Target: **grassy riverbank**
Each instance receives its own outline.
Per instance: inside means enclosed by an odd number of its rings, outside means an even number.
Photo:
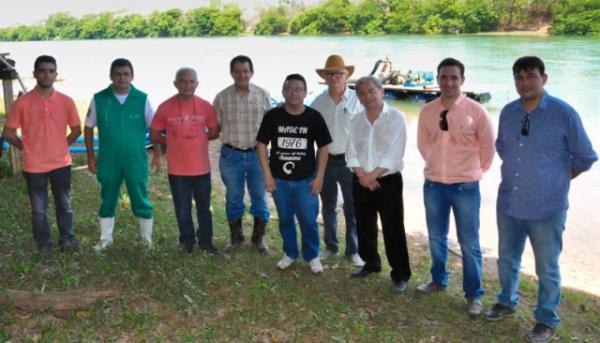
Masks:
[[[214,256],[196,252],[190,255],[182,252],[177,245],[177,233],[168,184],[164,172],[150,177],[150,192],[155,208],[155,239],[158,249],[146,251],[138,240],[136,219],[130,213],[127,197],[121,198],[114,246],[102,255],[91,250],[98,237],[96,213],[99,203],[99,188],[95,179],[83,171],[73,172],[73,202],[76,232],[83,247],[82,253],[75,255],[54,254],[48,266],[38,262],[31,236],[29,206],[22,177],[8,177],[3,170],[0,179],[0,292],[11,289],[39,292],[71,290],[115,290],[120,294],[116,300],[99,303],[89,309],[74,312],[61,319],[51,313],[23,311],[0,304],[0,342],[90,342],[105,341],[128,342],[210,342],[502,342],[521,341],[522,336],[533,324],[531,309],[535,302],[536,286],[531,277],[523,278],[523,305],[514,317],[498,323],[491,323],[482,318],[470,320],[465,313],[461,287],[461,270],[459,257],[450,255],[451,285],[447,292],[424,298],[415,292],[416,286],[428,278],[428,249],[424,237],[409,237],[413,274],[407,294],[399,295],[392,292],[387,267],[381,274],[363,281],[349,280],[351,266],[341,257],[325,261],[326,269],[322,276],[313,276],[306,263],[300,263],[287,272],[277,271],[275,264],[281,255],[281,242],[276,230],[276,220],[269,225],[271,253],[268,257],[259,256],[249,244],[239,252]],[[563,293],[560,313],[564,322],[558,332],[561,341],[597,342],[600,338],[600,299],[587,294],[568,290]],[[228,237],[223,208],[223,195],[220,180],[213,175],[213,210],[215,222],[215,245],[222,251]],[[487,295],[484,299],[487,308],[493,301],[497,283],[494,261],[486,261],[485,288]],[[75,164],[81,166],[85,162],[78,158]]]

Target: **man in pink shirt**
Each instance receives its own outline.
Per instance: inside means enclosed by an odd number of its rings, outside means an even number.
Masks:
[[[467,313],[474,317],[481,313],[482,280],[482,258],[479,241],[479,212],[481,199],[478,182],[491,165],[495,151],[493,127],[489,115],[482,105],[460,93],[464,80],[464,65],[459,61],[452,58],[446,58],[437,66],[437,79],[441,92],[441,96],[425,106],[420,113],[418,129],[418,148],[425,161],[425,169],[424,198],[430,250],[432,257],[431,280],[418,287],[419,292],[427,294],[443,290],[448,287],[448,273],[446,267],[448,252],[448,237],[450,210],[454,213],[458,238],[462,253],[463,271],[463,288],[467,302]]]
[[[210,103],[194,95],[198,83],[196,71],[191,68],[182,68],[177,71],[174,84],[179,93],[168,99],[159,106],[151,125],[150,137],[152,142],[167,145],[167,165],[169,181],[173,199],[178,226],[180,233],[179,240],[183,248],[188,252],[192,252],[197,238],[199,249],[213,254],[218,253],[212,242],[212,215],[210,209],[211,177],[208,149],[208,141],[219,137],[218,125],[215,112]],[[195,232],[191,212],[192,196],[195,200],[198,228]],[[162,130],[166,130],[166,136],[162,135]]]
[[[59,233],[59,242],[61,251],[79,251],[79,246],[74,237],[73,228],[73,216],[70,197],[71,185],[71,158],[69,147],[81,134],[80,120],[75,104],[71,98],[55,90],[53,84],[57,76],[56,60],[50,56],[42,55],[35,60],[33,74],[38,84],[33,90],[18,98],[11,110],[4,128],[3,137],[17,148],[23,150],[24,159],[23,174],[26,181],[32,212],[32,223],[33,235],[43,259],[47,258],[52,248],[52,241],[48,221],[48,194],[47,187],[49,179],[56,207],[56,216]],[[21,128],[21,139],[16,135],[19,128]],[[67,137],[67,126],[71,132]]]

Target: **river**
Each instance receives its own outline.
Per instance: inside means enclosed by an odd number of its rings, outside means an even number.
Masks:
[[[109,84],[109,64],[115,57],[126,57],[134,63],[135,85],[148,92],[155,106],[175,92],[172,83],[176,69],[182,65],[197,68],[200,83],[197,94],[211,101],[217,92],[231,83],[229,75],[229,61],[234,55],[245,54],[253,58],[255,71],[253,82],[266,88],[275,96],[279,95],[283,79],[288,73],[302,73],[307,79],[310,98],[322,89],[314,69],[322,67],[328,54],[341,54],[348,64],[356,65],[355,77],[368,74],[377,58],[390,57],[395,69],[433,70],[441,59],[450,56],[460,59],[466,66],[466,80],[464,88],[491,92],[492,100],[485,104],[497,127],[498,115],[503,105],[517,96],[512,79],[511,68],[515,59],[524,55],[537,55],[545,61],[549,80],[546,86],[548,92],[565,100],[578,110],[596,150],[600,151],[600,110],[597,104],[600,96],[600,38],[471,35],[439,36],[402,35],[373,37],[339,36],[331,37],[244,37],[32,42],[0,42],[0,52],[9,52],[22,76],[30,77],[34,58],[43,53],[57,57],[59,75],[63,80],[56,87],[81,102],[87,102],[95,92]],[[572,182],[568,216],[561,259],[563,284],[600,295],[600,279],[596,269],[600,262],[600,214],[600,164]],[[405,183],[406,227],[410,233],[426,235],[425,218],[421,196],[423,162],[416,148],[416,129],[421,102],[389,101],[407,114],[409,133],[403,174]],[[482,181],[481,238],[485,256],[497,257],[497,236],[495,220],[495,199],[500,178],[499,161],[498,157]],[[534,270],[531,250],[528,245],[523,263],[523,269],[531,274]],[[26,83],[33,85],[33,79],[27,78]]]

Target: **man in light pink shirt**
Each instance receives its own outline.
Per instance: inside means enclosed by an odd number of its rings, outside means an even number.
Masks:
[[[23,150],[24,158],[23,172],[31,205],[33,235],[41,254],[42,259],[46,259],[53,245],[48,221],[48,182],[50,182],[55,204],[60,247],[62,251],[79,251],[79,246],[74,237],[73,228],[73,215],[70,196],[71,186],[71,158],[69,147],[81,134],[80,120],[75,104],[71,98],[55,90],[53,84],[57,76],[56,60],[52,56],[42,55],[35,60],[33,74],[37,83],[35,88],[18,99],[11,109],[3,134],[5,139],[19,149]],[[21,127],[21,137],[17,137],[17,131]],[[71,130],[67,136],[67,128]]]
[[[214,254],[218,252],[213,244],[212,216],[210,208],[211,179],[208,146],[209,140],[218,138],[219,132],[215,111],[210,103],[194,94],[198,84],[196,71],[191,68],[182,68],[177,71],[174,84],[179,93],[168,99],[159,106],[151,125],[150,137],[153,143],[166,144],[167,148],[167,165],[169,182],[173,199],[178,227],[180,231],[179,242],[187,252],[192,252],[197,238],[199,249]],[[195,202],[198,228],[195,232],[191,213],[192,197]],[[166,130],[166,137],[161,134],[162,130]]]
[[[495,151],[493,127],[489,115],[483,106],[461,93],[461,87],[464,82],[464,65],[459,61],[452,58],[446,58],[437,66],[437,79],[441,92],[441,96],[425,106],[420,113],[418,129],[418,148],[425,161],[425,169],[424,198],[430,250],[432,257],[431,280],[418,287],[419,292],[427,294],[443,290],[448,287],[448,273],[446,267],[448,252],[447,246],[450,214],[451,208],[454,214],[458,238],[462,253],[463,271],[463,288],[467,302],[467,313],[474,317],[481,313],[482,280],[482,258],[479,241],[479,213],[481,199],[478,182],[491,165]]]

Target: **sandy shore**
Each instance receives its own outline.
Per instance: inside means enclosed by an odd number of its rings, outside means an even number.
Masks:
[[[527,30],[505,31],[500,31],[482,32],[476,34],[478,35],[494,35],[517,36],[549,36],[549,29],[552,27],[549,25],[543,25],[537,30]]]

